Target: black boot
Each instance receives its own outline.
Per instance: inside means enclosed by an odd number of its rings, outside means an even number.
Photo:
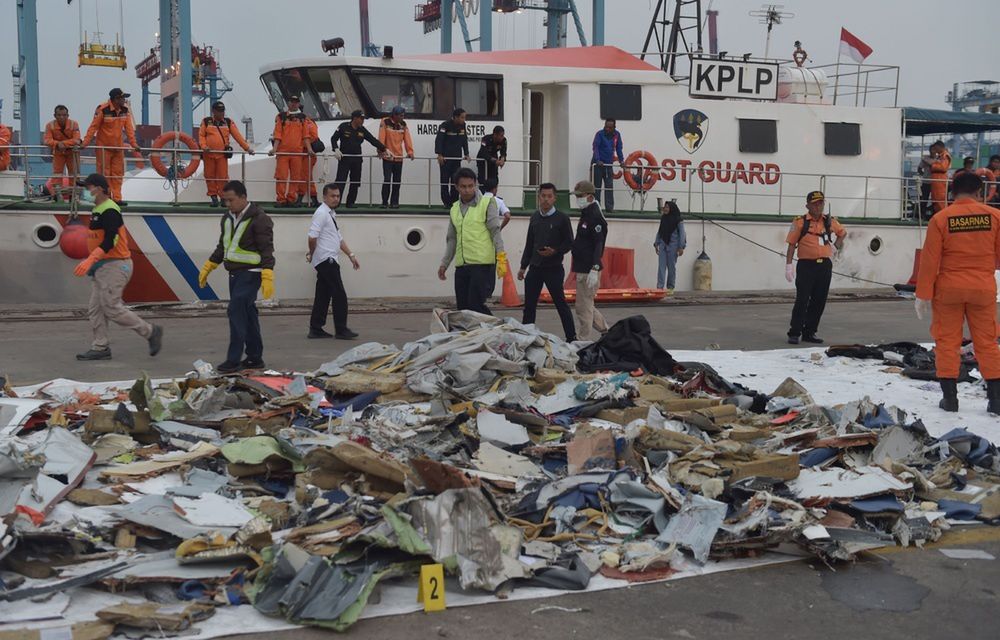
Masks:
[[[319,202],[317,197],[313,195],[310,202],[310,206],[314,208],[318,208],[319,206]]]
[[[213,207],[218,207],[219,205],[219,201],[218,196],[212,194],[211,198],[211,202],[210,206]]]
[[[303,200],[304,196],[300,194],[301,195],[298,195],[295,202],[292,206],[297,207],[302,207],[303,205]]]
[[[1000,379],[994,379],[992,380],[987,380],[987,390],[988,402],[987,411],[992,414],[996,415],[1000,415]]]
[[[957,379],[940,379],[939,382],[943,393],[943,397],[938,406],[945,411],[950,412],[957,412],[959,407],[957,395]]]

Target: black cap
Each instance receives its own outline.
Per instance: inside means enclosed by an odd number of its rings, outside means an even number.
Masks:
[[[361,110],[353,110],[351,114],[351,118],[364,118],[364,112]]]
[[[213,103],[211,108],[214,110],[220,110],[224,111],[226,107],[224,103],[220,100]]]
[[[301,101],[300,96],[296,94],[297,95],[291,95],[288,100],[289,102],[294,101],[302,102]]]
[[[825,197],[823,191],[816,190],[808,193],[806,197],[807,204],[819,201],[824,201]]]
[[[83,181],[78,181],[77,185],[83,187],[95,186],[101,188],[105,191],[109,191],[109,184],[105,176],[99,173],[92,173],[86,177]]]
[[[109,93],[109,99],[115,99],[119,97],[130,98],[131,94],[123,92],[123,90],[117,87],[112,89]]]

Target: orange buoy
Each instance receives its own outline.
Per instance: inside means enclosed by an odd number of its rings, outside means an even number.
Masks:
[[[86,258],[89,254],[87,243],[87,239],[89,231],[87,225],[78,219],[73,219],[68,222],[63,229],[60,237],[59,244],[62,251],[66,256],[72,259],[79,260]]]
[[[198,144],[192,137],[182,132],[172,131],[161,135],[153,142],[152,147],[157,150],[150,154],[150,161],[153,167],[159,175],[175,180],[189,179],[197,170],[200,163],[200,156],[196,154],[192,155],[187,165],[181,165],[175,169],[177,175],[170,175],[172,167],[168,168],[161,159],[159,151],[169,142],[176,140],[182,143],[194,152],[201,152]]]
[[[625,167],[623,167],[624,179],[626,183],[632,190],[647,192],[651,190],[659,178],[659,170],[658,163],[655,157],[651,152],[639,150],[632,153],[626,158]],[[632,170],[640,159],[645,161],[649,168]]]

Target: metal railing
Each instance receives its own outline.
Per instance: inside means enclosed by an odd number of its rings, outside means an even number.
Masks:
[[[140,147],[138,156],[129,154],[135,151],[132,147],[91,146],[71,149],[75,173],[58,175],[36,169],[43,162],[48,164],[52,157],[51,149],[45,145],[13,145],[8,147],[23,171],[23,183],[27,197],[38,195],[35,181],[59,188],[53,181],[69,181],[72,187],[83,175],[80,171],[81,163],[92,159],[95,163],[97,152],[123,152],[123,175],[105,174],[109,179],[163,181],[165,190],[172,190],[171,204],[179,205],[181,194],[189,188],[192,180],[205,181],[203,172],[187,178],[169,177],[171,170],[176,177],[195,158],[200,159],[206,153],[217,155],[230,152],[239,162],[239,176],[230,175],[230,179],[238,179],[248,185],[259,184],[275,185],[271,164],[263,178],[248,175],[247,157],[254,155],[270,158],[293,157],[309,163],[314,157],[320,170],[318,177],[314,168],[305,182],[290,175],[287,181],[289,188],[298,193],[299,185],[305,185],[305,194],[308,199],[310,181],[320,190],[325,183],[336,183],[336,172],[330,170],[331,161],[337,162],[335,154],[329,150],[318,154],[258,151],[251,153],[240,150],[207,152],[184,147],[146,148]],[[438,155],[393,158],[406,164],[417,164],[420,168],[419,172],[404,171],[404,176],[416,175],[427,176],[421,180],[402,180],[398,183],[400,190],[407,187],[426,190],[426,206],[432,206],[439,202],[437,197],[443,184],[451,184],[441,180]],[[358,182],[360,195],[362,184],[367,183],[368,202],[374,205],[376,189],[381,190],[384,176],[378,171],[384,158],[383,155],[341,154],[341,158],[361,158],[367,173]],[[506,159],[504,167],[520,168],[522,177],[517,184],[518,189],[537,189],[542,170],[542,160],[524,159]],[[129,169],[144,169],[153,153],[165,158],[164,162],[169,174],[137,175]],[[478,170],[478,158],[446,157],[442,161],[458,161],[460,165]],[[71,187],[68,199],[75,200],[78,194]],[[344,192],[353,184],[349,179],[344,179]],[[82,155],[81,151],[94,150],[94,156]],[[342,200],[347,200],[347,194],[342,192]]]

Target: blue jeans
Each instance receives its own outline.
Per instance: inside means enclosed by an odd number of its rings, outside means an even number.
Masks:
[[[657,245],[659,247],[658,258],[657,285],[657,289],[663,289],[665,283],[667,289],[674,289],[676,282],[676,264],[678,256],[678,250],[676,246],[664,245],[662,243]]]
[[[229,283],[230,299],[227,311],[230,330],[230,338],[226,361],[230,363],[240,363],[245,348],[247,358],[255,360],[262,359],[263,346],[257,309],[255,303],[261,284],[261,273],[243,269],[229,272]]]
[[[611,213],[614,209],[614,195],[613,176],[614,168],[612,164],[595,164],[593,167],[593,182],[595,186],[595,200],[599,203],[601,199],[602,186],[604,190],[604,210]]]

